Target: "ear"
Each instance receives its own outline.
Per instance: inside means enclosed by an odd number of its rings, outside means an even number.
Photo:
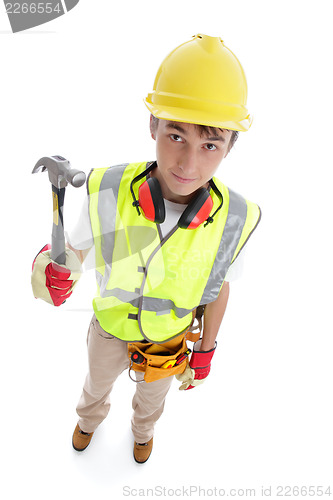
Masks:
[[[150,130],[151,136],[155,141],[156,139],[156,126],[153,120],[153,116],[151,114],[150,117]]]

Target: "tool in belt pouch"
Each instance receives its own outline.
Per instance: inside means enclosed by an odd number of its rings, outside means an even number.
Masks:
[[[188,360],[188,356],[191,350],[187,348],[186,339],[194,342],[199,339],[201,331],[201,318],[203,313],[204,307],[193,312],[193,320],[187,332],[169,341],[159,344],[150,343],[146,341],[130,343],[128,343],[128,353],[130,365],[129,368],[129,377],[135,382],[152,382],[156,380],[178,374],[183,373],[186,367]],[[144,373],[144,380],[138,381],[131,376],[131,370]],[[197,324],[193,325],[196,318]]]

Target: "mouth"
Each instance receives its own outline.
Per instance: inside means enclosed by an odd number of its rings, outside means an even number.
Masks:
[[[179,176],[172,172],[172,174],[177,181],[181,183],[188,184],[194,181],[195,181],[195,179],[183,178]]]

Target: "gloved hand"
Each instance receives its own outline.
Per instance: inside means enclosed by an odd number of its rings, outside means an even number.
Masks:
[[[200,351],[201,344],[201,340],[200,340],[194,344],[193,352],[190,361],[185,370],[182,374],[176,375],[176,379],[182,382],[182,384],[179,388],[179,390],[188,390],[193,388],[198,385],[203,383],[205,379],[208,375],[210,371],[211,364],[211,360],[214,354],[216,347],[216,341],[215,343],[215,347],[209,351]]]
[[[55,306],[59,306],[70,296],[82,273],[80,261],[74,252],[66,247],[66,265],[61,266],[53,262],[50,257],[51,245],[45,245],[36,257],[33,263],[31,281],[33,291],[35,298],[40,298],[49,303]]]

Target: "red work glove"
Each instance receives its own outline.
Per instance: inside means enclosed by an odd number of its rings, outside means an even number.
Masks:
[[[182,385],[180,386],[179,390],[187,390],[191,389],[200,384],[204,382],[210,371],[212,357],[213,357],[216,347],[216,342],[214,348],[208,351],[199,351],[201,345],[201,341],[198,341],[194,346],[193,352],[190,361],[185,370],[182,374],[176,376],[177,380],[181,381]]]
[[[51,245],[45,245],[36,257],[33,263],[31,280],[34,296],[42,299],[55,306],[60,306],[72,293],[73,289],[81,274],[81,265],[78,258],[73,251],[66,249],[66,266],[61,266],[53,262],[50,257]]]

